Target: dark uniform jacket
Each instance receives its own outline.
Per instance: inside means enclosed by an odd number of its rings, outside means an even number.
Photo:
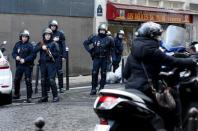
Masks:
[[[38,53],[40,50],[40,58],[39,63],[53,62],[52,58],[51,58],[45,50],[43,50],[40,44],[39,42],[34,49],[34,54],[36,58],[37,51]],[[52,40],[50,41],[46,41],[45,44],[50,51],[52,55],[54,58],[55,59],[59,56],[59,52],[58,54],[59,48],[56,42],[53,42]]]
[[[63,33],[59,31],[55,31],[54,33],[53,31],[53,38],[57,38],[58,40],[59,41],[55,41],[58,43],[59,47],[59,56],[63,58],[66,58],[66,48],[65,37]]]
[[[13,49],[12,54],[13,57],[16,61],[16,65],[33,65],[34,58],[33,51],[33,45],[30,43],[29,42],[23,43],[20,41],[16,43]],[[26,63],[22,64],[18,61],[16,59],[17,55],[18,56],[26,61],[24,62]]]
[[[114,43],[113,39],[112,39],[109,37],[108,36],[102,37],[98,35],[93,35],[89,37],[88,40],[84,41],[84,43],[83,43],[86,50],[91,54],[92,58],[108,58],[110,55],[113,49],[115,44]],[[89,46],[91,45],[92,47]]]

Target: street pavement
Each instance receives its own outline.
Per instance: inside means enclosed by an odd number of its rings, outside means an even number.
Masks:
[[[59,95],[60,97],[60,102],[56,103],[52,103],[52,97],[50,94],[49,102],[40,104],[36,102],[39,99],[34,96],[39,96],[41,93],[34,95],[33,103],[25,103],[22,101],[14,101],[13,104],[0,107],[0,131],[34,131],[35,129],[34,122],[36,118],[41,117],[45,119],[46,124],[44,128],[45,131],[93,131],[96,123],[98,123],[98,119],[93,109],[93,105],[96,98],[96,96],[89,96],[90,88],[90,81],[86,81],[88,86],[81,87],[78,82],[78,87],[74,85],[70,90],[65,91],[65,93]],[[117,88],[121,86],[121,84],[112,84],[105,87],[108,88]],[[81,84],[83,85],[83,81]]]

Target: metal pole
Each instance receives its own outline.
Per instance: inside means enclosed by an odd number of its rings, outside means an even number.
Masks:
[[[124,72],[124,58],[122,56],[122,71],[121,69],[122,73],[121,71],[122,84],[124,83],[123,70]]]
[[[69,49],[70,48],[66,47],[66,56],[67,54],[66,59],[66,90],[69,90]]]

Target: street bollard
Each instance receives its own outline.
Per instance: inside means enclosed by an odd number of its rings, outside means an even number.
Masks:
[[[189,115],[188,122],[188,131],[197,131],[198,125],[197,126],[198,118],[198,112],[197,108],[193,107],[189,110],[188,115]]]
[[[66,56],[67,54],[66,59],[66,90],[69,90],[69,47],[66,47]]]
[[[36,127],[36,130],[34,131],[44,131],[43,127],[45,126],[45,122],[43,117],[38,117],[35,121],[34,123]]]
[[[35,88],[35,94],[38,93],[38,88],[39,74],[39,62],[36,66],[36,75]]]
[[[122,85],[124,82],[123,72],[124,70],[124,58],[122,56],[122,66],[121,73]]]

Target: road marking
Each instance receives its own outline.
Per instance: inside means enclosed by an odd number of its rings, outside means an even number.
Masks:
[[[82,86],[78,87],[73,87],[68,90],[71,90],[84,89],[91,88],[91,86],[90,86]]]

